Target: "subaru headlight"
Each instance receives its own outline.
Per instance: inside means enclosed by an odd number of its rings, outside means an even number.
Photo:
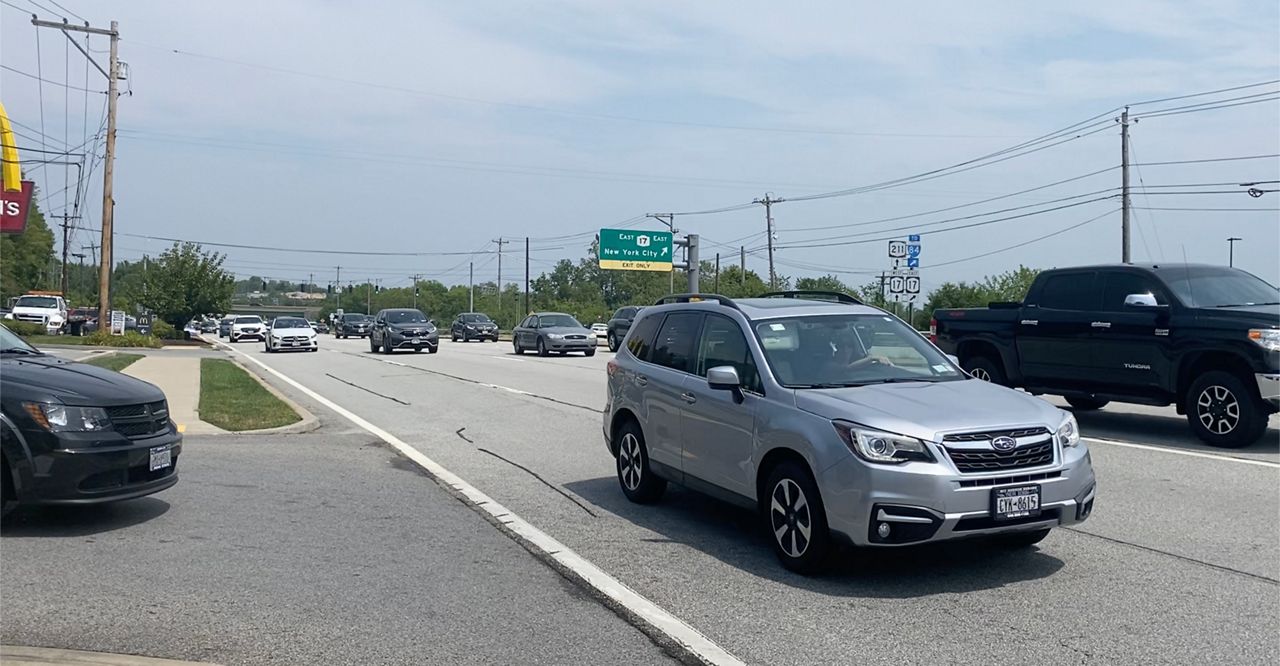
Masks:
[[[1250,339],[1268,351],[1275,352],[1280,351],[1280,329],[1270,328],[1272,329],[1251,329],[1248,334]]]
[[[47,403],[23,403],[27,413],[41,426],[52,432],[93,432],[111,429],[111,421],[103,408],[91,407],[78,407]]]
[[[925,443],[918,439],[867,428],[843,421],[833,421],[833,425],[847,447],[858,457],[868,462],[883,464],[899,464],[911,461],[934,462],[935,459]]]
[[[1064,447],[1073,447],[1078,445],[1080,441],[1080,435],[1078,425],[1075,417],[1071,414],[1067,414],[1065,419],[1056,432],[1055,438],[1060,445]]]

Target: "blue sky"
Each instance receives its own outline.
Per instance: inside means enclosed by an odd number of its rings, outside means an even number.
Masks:
[[[847,188],[922,172],[992,152],[1128,103],[1280,78],[1280,15],[1274,2],[887,3],[609,2],[574,0],[451,3],[302,1],[193,3],[69,0],[61,5],[99,25],[118,19],[133,95],[120,99],[116,231],[242,244],[358,251],[445,252],[492,251],[492,238],[580,238],[534,241],[534,272],[563,256],[581,256],[590,232],[650,212],[691,211],[748,202],[768,191],[786,197]],[[908,215],[1022,190],[1119,164],[1118,128],[1048,150],[945,178],[874,193],[775,206],[781,274],[809,275],[836,268],[854,283],[887,266],[882,242],[816,247],[823,238],[905,226],[896,222],[816,232],[800,230]],[[1227,236],[1238,236],[1236,263],[1276,283],[1280,278],[1280,195],[1138,195],[1134,241],[1135,259],[1225,262]],[[1119,214],[1012,251],[968,258],[1031,240],[1118,208],[1107,201],[966,230],[936,233],[950,225],[923,226],[925,286],[1027,265],[1048,266],[1119,260]],[[1132,128],[1134,158],[1144,162],[1280,153],[1280,104],[1274,102],[1147,119]],[[344,264],[343,279],[381,278],[384,284],[405,284],[412,272],[465,282],[467,256],[360,257],[233,249],[227,262],[235,272],[325,282]],[[0,6],[0,59],[12,69],[83,87],[84,61],[55,31],[42,33],[39,62],[29,12],[55,17],[25,0],[5,0],[24,9]],[[0,71],[0,95],[14,120],[44,130],[46,146],[84,141],[83,95],[49,83],[37,82],[7,69]],[[1148,185],[1280,180],[1280,159],[1142,168],[1133,181]],[[748,246],[750,268],[765,273],[763,211],[757,208],[717,215],[677,217],[677,226],[719,243]],[[1119,186],[1118,170],[1057,187],[912,221],[920,224]],[[161,242],[120,236],[117,257],[132,258],[164,248]],[[46,193],[63,189],[64,170],[52,166],[33,174]],[[495,256],[475,255],[478,279],[494,278]],[[90,95],[89,135],[98,125],[102,95]],[[1254,208],[1243,212],[1141,210],[1171,208]],[[37,147],[40,133],[26,128],[22,146]],[[722,251],[729,262],[730,249],[706,243],[703,257]],[[1228,97],[1276,90],[1272,86],[1219,95]],[[85,214],[96,228],[99,206],[92,202]],[[101,90],[100,76],[90,70],[89,89]],[[88,200],[100,197],[98,171]],[[1195,103],[1201,98],[1134,109]]]

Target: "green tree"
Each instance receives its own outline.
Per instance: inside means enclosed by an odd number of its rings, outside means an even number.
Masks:
[[[1021,301],[1040,270],[1019,265],[1018,269],[985,277],[981,282],[947,282],[930,292],[921,313],[930,316],[938,309],[986,307],[990,302],[1001,301]]]
[[[839,278],[834,275],[823,275],[825,276],[814,278],[798,278],[795,282],[795,287],[798,290],[813,291],[830,291],[855,295],[853,290],[842,282]]]
[[[138,284],[131,288],[130,297],[138,303],[152,310],[161,318],[177,328],[181,328],[192,318],[199,315],[229,311],[235,282],[233,275],[221,267],[226,257],[220,254],[203,252],[198,243],[176,243],[154,260],[149,260]]]
[[[8,298],[21,295],[31,290],[50,287],[50,269],[54,264],[54,236],[47,224],[37,202],[37,192],[32,193],[26,229],[22,234],[0,234],[0,298],[6,303]]]

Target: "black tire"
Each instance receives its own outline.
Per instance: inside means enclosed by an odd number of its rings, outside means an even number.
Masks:
[[[12,481],[11,472],[7,459],[0,458],[0,521],[7,520],[12,514],[18,505],[16,494]]]
[[[389,340],[389,336],[385,335],[382,342],[382,352],[384,355],[388,355],[392,354],[393,350],[392,346]]]
[[[596,350],[594,349],[589,349],[584,352],[584,353],[586,357],[592,357],[596,354]]]
[[[825,512],[819,491],[807,467],[795,461],[787,460],[772,468],[765,487],[763,506],[763,518],[774,552],[784,567],[799,574],[812,574],[821,570],[826,563],[830,548],[830,538]]]
[[[610,352],[616,352],[618,348],[618,341],[616,336],[613,332],[609,332],[607,336],[607,345]]]
[[[1050,534],[1051,530],[1049,527],[1037,530],[1020,532],[998,535],[992,538],[993,542],[1001,547],[1015,549],[1028,548],[1040,542]]]
[[[543,357],[549,356],[549,352],[545,344],[545,342],[540,336],[537,341],[537,350],[538,356]]]
[[[512,341],[513,347],[513,353],[516,355],[523,355],[524,351],[519,343],[517,338],[513,337]]]
[[[1248,385],[1234,374],[1223,371],[1211,371],[1202,374],[1193,381],[1185,398],[1184,406],[1190,427],[1194,434],[1209,445],[1224,448],[1241,448],[1257,441],[1264,435],[1268,422],[1268,413]]]
[[[428,347],[426,348],[429,354],[436,354],[438,351],[439,347],[438,346],[436,347]]]
[[[1003,366],[997,361],[985,356],[975,356],[962,360],[961,367],[972,377],[1000,385],[1008,386],[1008,381]]]
[[[620,486],[624,494],[630,501],[640,504],[650,504],[659,500],[665,491],[667,484],[666,480],[656,476],[652,473],[643,434],[638,424],[633,421],[629,421],[620,428],[618,434],[618,453],[616,457],[616,471]]]
[[[451,342],[457,343],[458,341],[458,337],[455,333],[451,333]]]
[[[374,342],[373,338],[371,336],[369,339],[370,349],[370,353],[377,353],[379,350],[378,346]]]
[[[1074,411],[1091,411],[1098,410],[1109,404],[1109,400],[1103,400],[1078,396],[1066,397],[1066,401],[1070,404]]]
[[[272,353],[273,350],[271,348],[269,344],[264,342],[264,352],[267,353]]]

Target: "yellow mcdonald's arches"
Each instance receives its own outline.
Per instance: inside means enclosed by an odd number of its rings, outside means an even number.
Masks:
[[[0,161],[0,180],[5,191],[21,191],[21,172],[15,138],[13,133],[5,110],[2,103],[0,103]]]

